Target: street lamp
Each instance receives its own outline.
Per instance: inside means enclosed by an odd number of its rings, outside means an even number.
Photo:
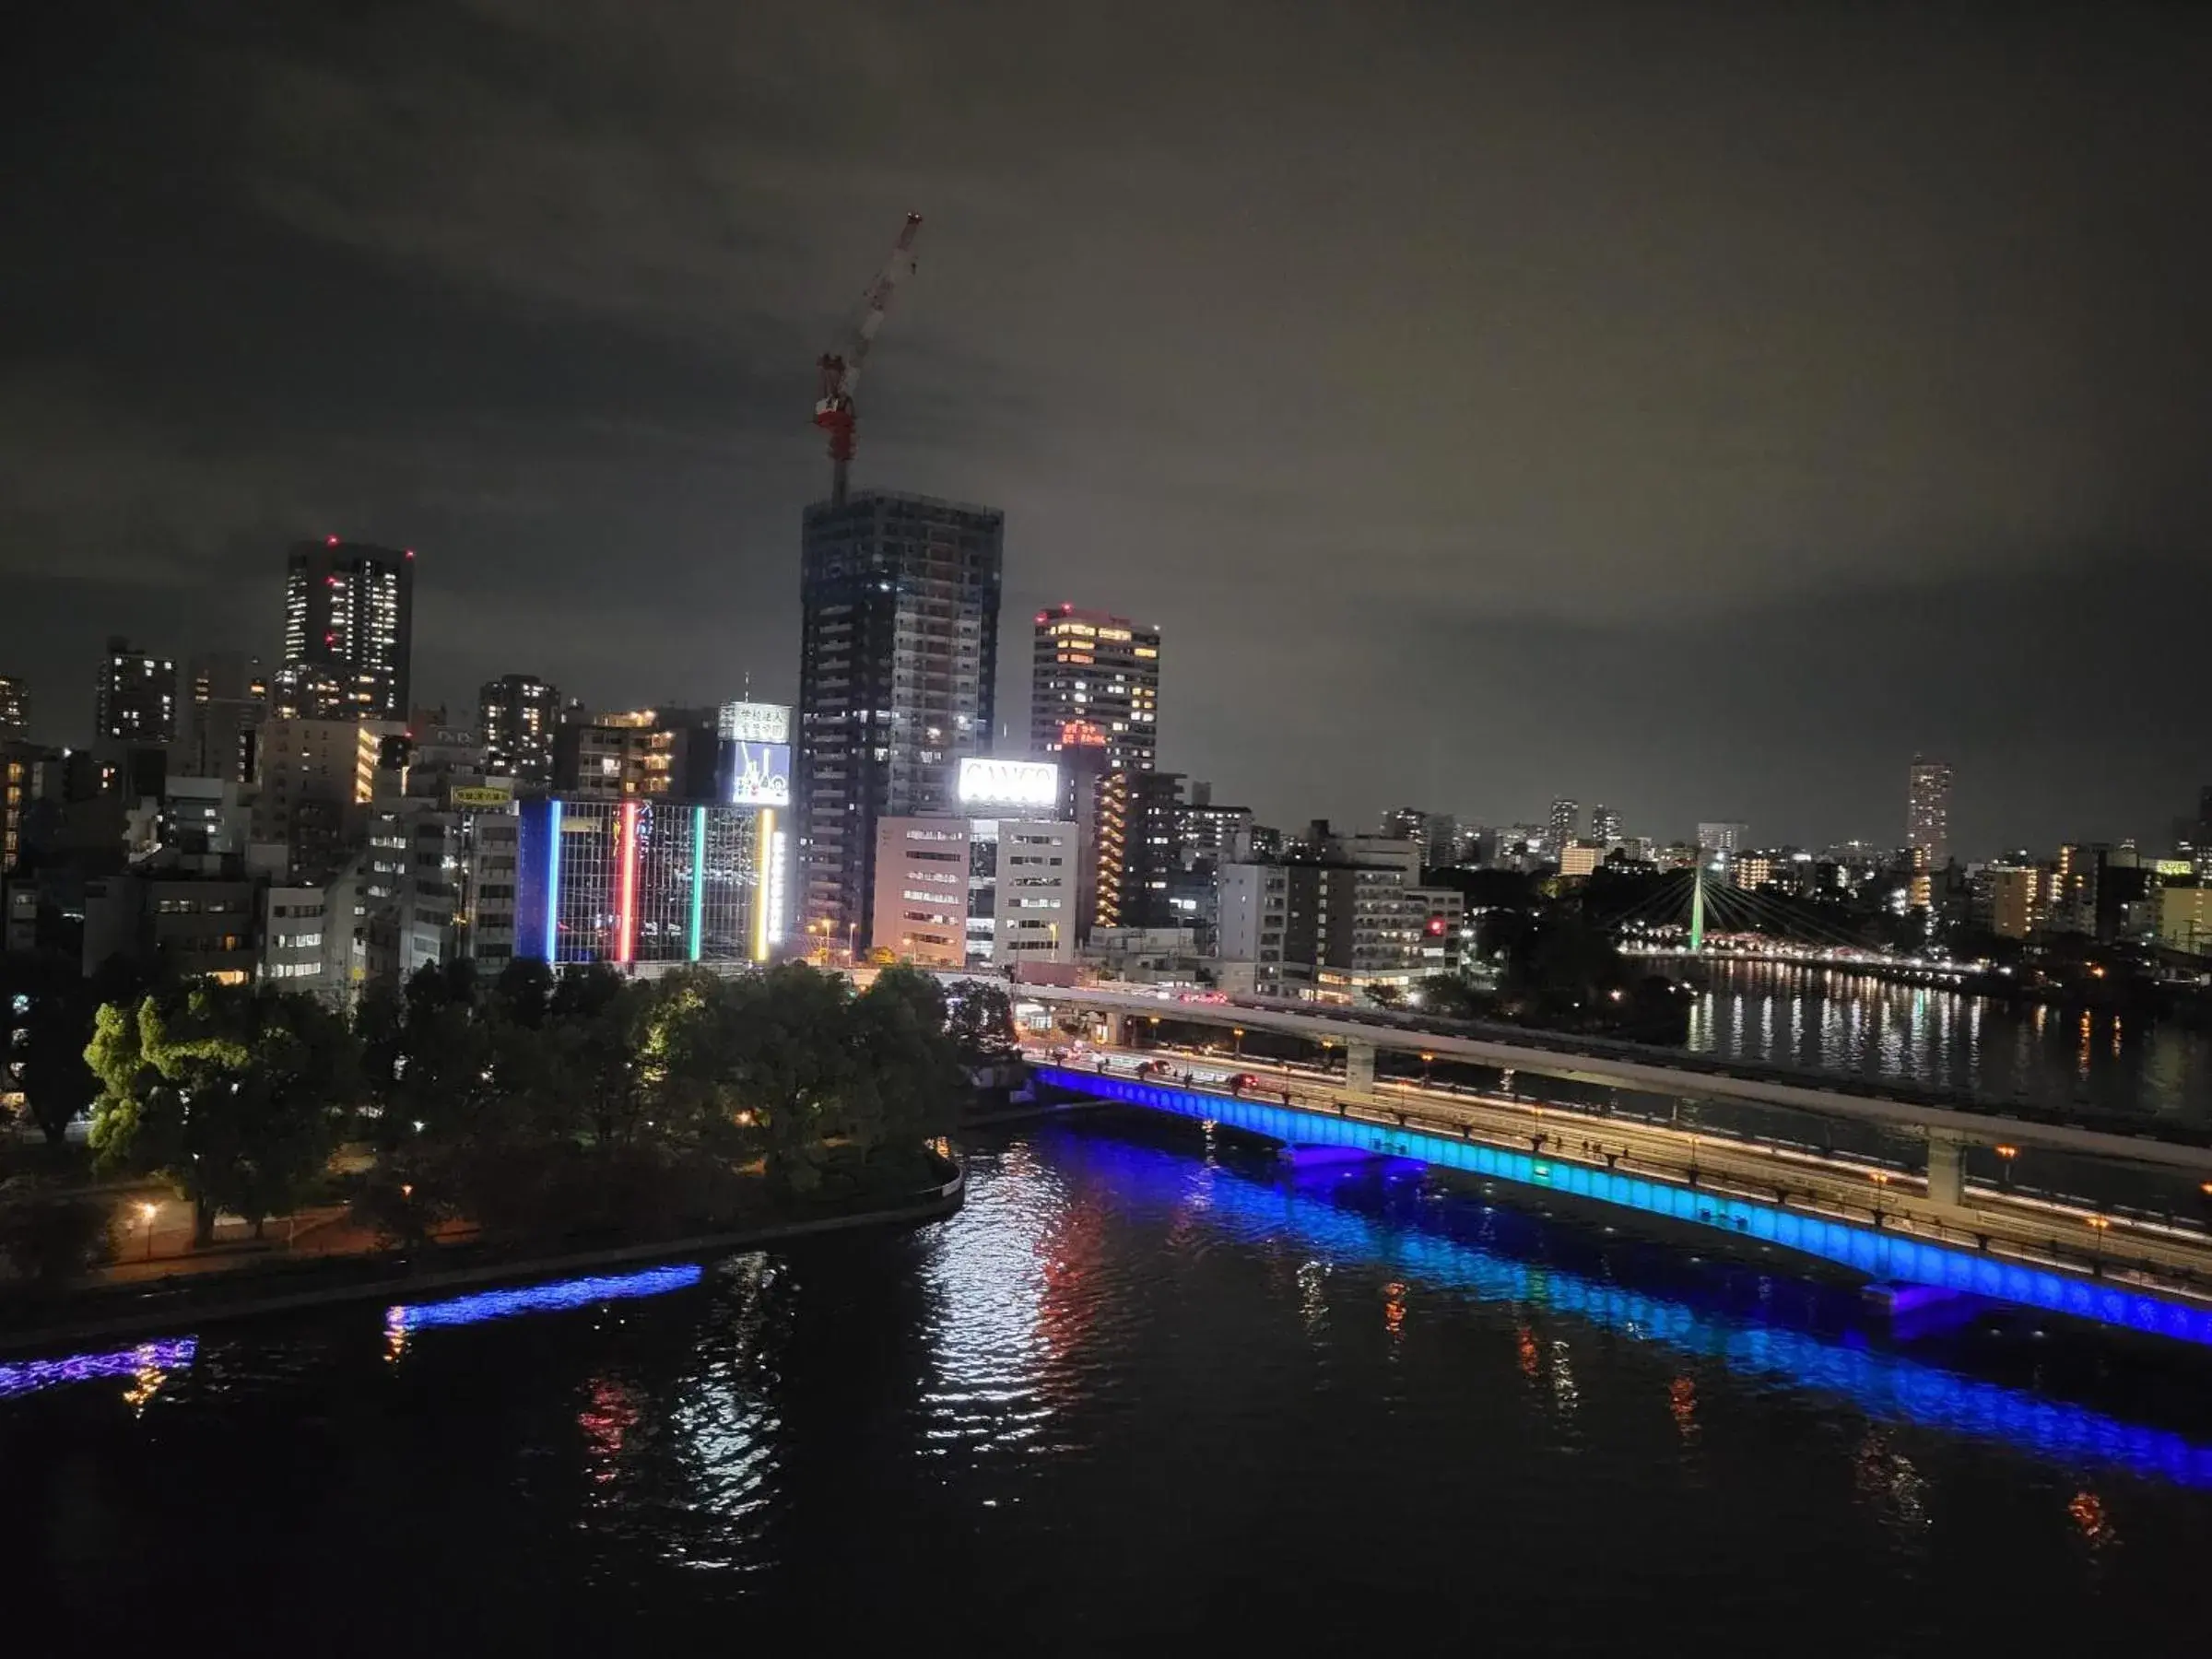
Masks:
[[[1233,1047],[1233,1052],[1236,1057],[1241,1059],[1241,1041],[1245,1033],[1242,1027],[1232,1027]]]
[[[1433,1053],[1425,1051],[1420,1053],[1420,1059],[1423,1066],[1422,1086],[1426,1089],[1430,1084],[1430,1069],[1435,1057]]]
[[[2002,1189],[2010,1190],[2012,1160],[2018,1156],[2018,1147],[2008,1144],[1998,1144],[1993,1149],[2000,1160],[2000,1185]]]
[[[140,1206],[140,1215],[147,1230],[147,1242],[146,1260],[151,1262],[153,1255],[154,1224],[158,1206],[152,1203],[145,1203]]]

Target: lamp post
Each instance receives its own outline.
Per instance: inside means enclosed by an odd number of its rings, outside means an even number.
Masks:
[[[1233,1051],[1234,1056],[1241,1061],[1241,1041],[1245,1033],[1242,1027],[1232,1027]]]
[[[2001,1189],[2009,1191],[2011,1184],[2012,1161],[2019,1150],[2016,1145],[1999,1144],[1993,1148],[2000,1160],[1999,1183]]]
[[[1431,1067],[1435,1057],[1432,1052],[1423,1051],[1419,1056],[1423,1066],[1422,1078],[1422,1086],[1424,1089],[1430,1088],[1431,1077]]]
[[[149,1264],[153,1257],[154,1224],[158,1207],[154,1203],[145,1203],[140,1206],[140,1216],[145,1224],[147,1234],[146,1259]]]
[[[2093,1215],[2086,1218],[2093,1241],[2093,1270],[2101,1273],[2101,1253],[2103,1238],[2111,1224],[2109,1218],[2100,1215]]]

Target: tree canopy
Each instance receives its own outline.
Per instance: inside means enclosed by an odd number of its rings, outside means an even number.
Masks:
[[[194,1206],[195,1240],[208,1240],[219,1211],[242,1215],[255,1223],[293,1207],[326,1161],[341,1117],[359,1087],[353,1038],[343,1018],[310,996],[205,983],[100,1008],[86,1059],[100,1086],[88,1139],[103,1169],[159,1172]]]

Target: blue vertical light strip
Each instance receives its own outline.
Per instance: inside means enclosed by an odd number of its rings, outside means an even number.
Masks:
[[[703,804],[694,807],[691,893],[688,944],[688,959],[693,962],[700,961],[702,944],[707,827],[707,808]]]
[[[556,797],[547,803],[547,850],[546,863],[545,959],[549,966],[558,965],[558,924],[562,823],[562,803]]]

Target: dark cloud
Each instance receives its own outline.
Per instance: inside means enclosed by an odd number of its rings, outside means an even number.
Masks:
[[[1169,629],[1164,759],[1277,818],[1363,818],[1401,798],[1497,818],[1534,815],[1555,790],[1618,803],[1642,829],[1740,815],[1776,838],[1897,834],[1909,751],[1939,748],[1959,767],[1959,823],[1975,845],[2160,830],[2211,769],[2189,622],[2205,613],[2212,469],[2206,469],[2212,31],[2194,8],[1362,5],[1109,7],[481,1],[361,7],[59,7],[4,68],[10,303],[0,313],[0,662],[31,675],[53,736],[82,735],[99,637],[124,628],[172,651],[272,641],[282,543],[328,529],[421,548],[418,682],[455,701],[489,673],[531,668],[600,703],[793,685],[797,515],[825,471],[806,418],[811,364],[908,206],[928,212],[922,268],[864,389],[861,478],[1006,507],[1010,618],[1048,599],[1112,605]],[[1006,714],[1019,730],[1025,641],[1010,629]]]

